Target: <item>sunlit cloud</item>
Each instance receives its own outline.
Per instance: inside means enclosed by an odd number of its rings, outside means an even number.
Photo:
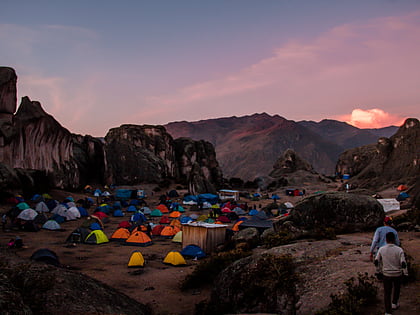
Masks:
[[[391,125],[398,126],[402,125],[405,119],[404,117],[386,112],[381,109],[376,108],[367,110],[361,109],[354,109],[350,115],[337,117],[338,119],[343,120],[350,124],[359,128],[379,128],[389,126]]]

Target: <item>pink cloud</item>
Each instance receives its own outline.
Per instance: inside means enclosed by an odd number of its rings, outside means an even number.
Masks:
[[[359,128],[379,128],[394,125],[398,126],[402,125],[405,119],[401,116],[385,112],[381,109],[376,108],[367,110],[359,109],[354,109],[350,115],[344,116],[339,117],[338,119],[343,120],[350,124]]]

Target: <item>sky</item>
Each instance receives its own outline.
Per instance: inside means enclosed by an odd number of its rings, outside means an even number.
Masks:
[[[18,76],[18,106],[22,96],[41,103],[43,108],[71,132],[104,137],[109,129],[125,124],[164,124],[174,121],[194,121],[212,118],[249,115],[264,112],[297,121],[331,119],[345,121],[361,128],[377,128],[392,125],[401,125],[406,117],[420,118],[420,0],[223,0],[149,0],[110,1],[106,0],[49,0],[2,0],[0,15],[0,65],[14,67]]]

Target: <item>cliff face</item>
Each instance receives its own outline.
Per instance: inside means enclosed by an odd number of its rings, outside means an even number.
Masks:
[[[313,167],[306,161],[299,156],[296,152],[291,149],[287,149],[276,162],[273,167],[273,171],[271,172],[269,176],[274,177],[280,177],[286,174],[294,173],[299,170],[307,171],[310,172],[314,172]]]
[[[379,139],[377,144],[365,146],[346,151],[339,158],[336,169],[338,173],[343,174],[347,173],[352,176],[351,182],[361,187],[373,187],[382,185],[386,183],[414,183],[419,176],[420,172],[420,123],[418,119],[412,118],[408,118],[405,122],[398,130],[396,134],[389,138],[383,137]]]
[[[4,122],[1,127],[2,143],[2,154],[0,162],[5,164],[15,169],[34,170],[44,171],[50,181],[52,187],[75,189],[93,180],[103,181],[99,174],[105,169],[105,162],[101,143],[97,140],[90,137],[77,136],[72,134],[58,123],[54,118],[43,110],[39,102],[31,101],[28,97],[24,97],[15,116],[12,123]]]
[[[112,180],[116,185],[133,185],[143,183],[157,183],[164,179],[173,179],[180,183],[187,184],[191,193],[215,192],[215,187],[222,181],[222,175],[216,159],[214,148],[208,141],[196,141],[187,138],[173,139],[162,126],[138,125],[123,125],[109,131],[105,138],[106,145],[105,149]]]
[[[7,67],[0,67],[0,119],[3,120],[11,121],[13,115],[16,110],[16,102],[17,104],[16,96],[17,98],[16,87],[17,77],[14,69]]]
[[[175,171],[175,156],[173,146],[173,139],[162,126],[152,126],[146,125],[142,126],[134,125],[123,125],[119,127],[111,129],[107,134],[105,138],[106,145],[105,148],[109,167],[111,171],[113,182],[118,185],[124,184],[129,185],[148,182],[157,183],[165,178],[174,178],[176,174]]]

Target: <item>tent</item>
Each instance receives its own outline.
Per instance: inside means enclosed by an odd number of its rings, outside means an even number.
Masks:
[[[113,214],[114,217],[123,217],[124,215],[123,211],[120,209],[118,209],[114,211]]]
[[[156,236],[160,236],[162,231],[165,227],[164,225],[157,225],[155,226],[154,226],[151,232],[151,235]]]
[[[50,220],[46,221],[43,225],[42,228],[48,230],[60,230],[61,228],[61,226],[54,220]]]
[[[19,219],[27,221],[34,220],[35,218],[38,214],[35,210],[28,208],[20,212],[20,214],[16,217]]]
[[[99,223],[95,222],[93,222],[89,227],[89,229],[93,231],[94,230],[102,230],[101,225]]]
[[[273,194],[271,198],[271,199],[276,200],[280,199],[280,198],[277,194]]]
[[[78,209],[81,216],[82,217],[87,217],[89,215],[86,209],[87,208],[81,207],[77,207],[77,209]]]
[[[108,215],[100,211],[97,211],[93,213],[92,216],[93,217],[99,218],[98,219],[103,221],[104,219],[108,218]]]
[[[136,212],[137,210],[136,206],[135,205],[131,205],[125,210],[128,212]]]
[[[141,209],[144,214],[146,215],[150,215],[151,213],[151,209],[148,207],[142,207]]]
[[[396,199],[377,199],[378,202],[383,206],[384,212],[387,212],[395,210],[400,210],[400,202]]]
[[[33,221],[36,224],[43,225],[47,220],[48,222],[48,217],[44,214],[46,213],[38,213],[38,214]]]
[[[97,217],[93,215],[88,217],[87,217],[85,221],[81,224],[81,227],[88,228],[92,225],[91,224],[95,222],[101,225],[101,226],[103,230],[103,224],[101,220]]]
[[[186,265],[186,262],[184,258],[180,253],[175,251],[170,251],[166,256],[163,261],[163,263],[168,264],[170,264],[174,266]]]
[[[181,253],[184,257],[185,256],[196,258],[202,258],[206,257],[206,255],[205,253],[199,246],[191,244],[192,245],[188,245],[182,249]]]
[[[117,189],[116,192],[116,198],[122,200],[127,200],[131,197],[132,191],[128,189]]]
[[[177,219],[175,219],[171,221],[170,225],[178,228],[181,228],[181,222]]]
[[[32,254],[30,258],[32,260],[39,262],[43,262],[51,265],[58,266],[60,265],[58,257],[55,252],[52,251],[46,248],[42,248],[44,249],[39,249]]]
[[[179,197],[179,195],[177,191],[176,190],[173,190],[169,191],[167,195],[169,196],[167,197],[174,198]]]
[[[82,227],[75,229],[68,237],[66,241],[66,242],[71,243],[84,243],[85,239],[86,239],[90,232],[89,230]]]
[[[397,188],[398,191],[403,191],[408,189],[409,188],[405,185],[399,185]]]
[[[122,208],[121,203],[120,201],[115,201],[112,207],[113,207],[114,210],[120,209]]]
[[[127,228],[127,229],[131,227],[131,223],[128,221],[123,221],[119,223],[118,228]]]
[[[42,201],[43,199],[43,198],[40,194],[36,194],[31,197],[31,201],[38,202]]]
[[[81,216],[81,215],[77,207],[72,207],[68,209],[67,212],[70,212],[72,215],[73,216],[77,218],[80,218]]]
[[[180,218],[180,222],[183,224],[187,223],[191,221],[192,221],[194,220],[190,217],[188,216],[184,216]]]
[[[60,224],[65,222],[65,217],[61,216],[57,214],[55,214],[49,219],[54,220],[58,223]]]
[[[240,225],[245,221],[241,220],[239,221],[237,221],[232,228],[232,231],[236,231],[235,232],[239,231],[239,225]]]
[[[85,242],[85,243],[90,244],[94,244],[96,245],[109,242],[108,238],[107,237],[102,230],[94,230],[86,237]]]
[[[30,208],[30,207],[27,203],[23,202],[21,202],[15,206],[17,207],[17,208],[21,210],[25,210]]]
[[[172,211],[174,212],[170,213],[169,217],[172,218],[177,218],[181,216],[181,213],[178,211]]]
[[[216,219],[219,221],[223,223],[230,223],[231,221],[227,216],[223,215],[224,216],[220,216]]]
[[[130,233],[128,229],[124,228],[118,228],[112,235],[110,239],[112,241],[125,241],[130,237]]]
[[[396,199],[398,201],[403,201],[410,197],[408,193],[404,192],[403,192],[399,193],[399,194]]]
[[[199,217],[199,215],[194,213],[190,215],[190,218],[193,220],[197,220]]]
[[[173,230],[175,229],[171,226],[167,226],[163,228],[160,235],[163,237],[167,238],[171,238],[177,233]]]
[[[252,209],[249,213],[249,215],[253,216],[254,215],[258,214],[260,212],[256,209]]]
[[[138,231],[134,233],[126,240],[125,244],[127,245],[142,246],[144,246],[143,247],[152,245],[152,242],[149,236],[148,236],[144,233],[140,231]]]
[[[162,216],[160,220],[159,221],[160,224],[169,224],[170,222],[170,220],[168,216]]]
[[[209,216],[202,214],[204,215],[200,215],[197,219],[197,221],[205,221],[208,217]]]
[[[147,219],[144,215],[143,213],[139,212],[135,213],[135,214],[131,216],[130,220],[131,222],[135,222],[139,224],[141,224],[146,221],[147,221]]]
[[[150,216],[155,217],[160,217],[162,216],[162,212],[160,210],[156,209],[155,209],[152,211],[151,212]]]
[[[161,211],[161,213],[169,213],[169,211],[167,207],[163,204],[159,204],[155,209],[157,209]]]
[[[131,255],[127,266],[130,267],[144,267],[145,261],[143,256],[141,252],[139,251],[134,251]]]
[[[176,233],[172,239],[172,242],[178,243],[182,243],[182,231],[180,231]]]
[[[38,212],[48,212],[50,211],[48,207],[45,203],[46,202],[40,201],[40,203],[39,201],[35,207],[35,210]]]
[[[130,199],[129,205],[132,206],[140,206],[141,202],[140,200],[136,199],[132,199],[131,201]]]

